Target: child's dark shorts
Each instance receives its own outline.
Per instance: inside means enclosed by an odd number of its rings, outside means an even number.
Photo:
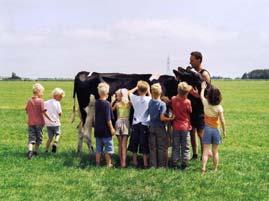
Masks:
[[[130,151],[134,153],[137,153],[139,150],[139,153],[144,154],[149,154],[149,127],[141,124],[142,123],[139,123],[132,126],[132,130],[129,144],[128,149]]]
[[[42,144],[42,134],[43,134],[42,130],[43,126],[36,125],[34,126],[29,126],[28,129],[28,144],[35,144],[39,145]]]

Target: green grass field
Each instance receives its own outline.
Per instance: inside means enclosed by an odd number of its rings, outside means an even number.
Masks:
[[[84,153],[80,156],[75,155],[77,140],[76,127],[78,120],[73,124],[69,123],[72,110],[72,92],[73,86],[72,82],[41,82],[46,88],[45,99],[49,98],[51,90],[55,87],[62,87],[66,92],[66,96],[62,102],[63,111],[62,124],[62,136],[59,151],[56,155],[44,153],[44,142],[41,147],[40,155],[32,160],[26,159],[27,145],[27,134],[26,115],[24,109],[27,98],[31,96],[31,89],[33,82],[8,82],[0,81],[0,88],[1,95],[0,102],[0,200],[116,200],[242,200],[269,200],[269,81],[213,81],[222,91],[228,137],[224,141],[220,149],[220,166],[218,172],[212,172],[212,161],[209,162],[207,175],[201,176],[201,166],[200,161],[191,162],[189,168],[185,171],[169,169],[150,169],[146,170],[129,168],[125,169],[119,169],[95,168],[93,161],[89,161],[85,144]],[[43,140],[47,141],[47,134],[45,130]]]

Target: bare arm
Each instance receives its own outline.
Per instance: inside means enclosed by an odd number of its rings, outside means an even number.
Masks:
[[[226,137],[225,121],[223,112],[220,112],[219,115],[220,120],[223,133],[223,137]]]
[[[210,78],[211,80],[209,73],[206,71],[205,70],[202,74],[202,76],[205,82],[206,80],[209,84],[210,82]]]
[[[128,91],[128,93],[129,95],[134,93],[137,89],[137,85],[136,87]]]
[[[200,95],[201,99],[205,99],[204,94],[205,90],[207,86],[206,82],[204,80],[201,84],[201,91]]]
[[[191,95],[197,98],[200,98],[200,96],[197,88],[192,88],[192,90],[190,92]]]
[[[174,120],[175,116],[174,115],[171,117],[167,117],[163,114],[160,115],[160,120],[165,122],[172,121]]]
[[[47,110],[43,111],[43,115],[49,120],[52,122],[54,122],[48,115],[46,111]]]
[[[116,102],[112,107],[112,111],[115,111],[117,108],[118,104]]]
[[[112,136],[115,135],[115,130],[112,124],[112,122],[110,119],[107,123],[110,130]]]

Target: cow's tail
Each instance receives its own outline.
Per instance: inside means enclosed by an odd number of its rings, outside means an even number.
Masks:
[[[71,122],[72,124],[75,120],[76,112],[75,102],[75,98],[73,98],[74,102],[73,100],[73,107],[71,117]]]

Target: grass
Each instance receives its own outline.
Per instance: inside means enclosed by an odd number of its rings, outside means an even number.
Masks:
[[[189,168],[185,171],[169,169],[151,169],[145,170],[129,168],[125,169],[119,169],[95,168],[93,160],[88,158],[86,145],[84,145],[84,153],[79,157],[75,151],[77,142],[76,127],[78,120],[73,124],[69,123],[72,110],[72,92],[73,86],[72,82],[41,82],[46,88],[45,99],[49,98],[51,90],[55,87],[62,87],[66,92],[66,97],[62,100],[62,105],[64,114],[62,120],[62,136],[59,151],[56,155],[44,153],[44,144],[42,145],[40,156],[30,161],[26,159],[25,155],[27,151],[27,132],[26,117],[24,109],[26,101],[31,95],[32,82],[2,82],[0,84],[1,93],[0,104],[0,161],[0,200],[128,200],[234,200],[269,200],[269,140],[268,136],[269,130],[269,81],[213,81],[223,92],[223,103],[227,125],[227,137],[220,148],[220,167],[218,172],[211,171],[212,167],[211,160],[208,167],[209,171],[205,176],[201,176],[201,166],[200,161],[192,162]],[[44,129],[44,142],[47,138],[47,134]]]

